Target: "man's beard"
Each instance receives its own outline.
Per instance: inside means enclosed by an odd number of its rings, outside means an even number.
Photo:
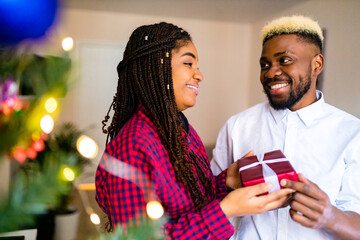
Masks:
[[[293,107],[294,105],[300,101],[305,94],[309,91],[311,84],[311,79],[310,81],[311,73],[311,65],[308,74],[304,77],[306,78],[301,78],[298,85],[297,85],[295,89],[292,89],[288,98],[280,102],[276,102],[272,99],[268,89],[265,86],[270,82],[280,80],[280,79],[276,77],[272,79],[267,80],[263,87],[264,87],[264,91],[266,94],[270,104],[275,110],[280,110]],[[285,81],[289,83],[292,88],[293,84],[293,79],[288,76],[287,74],[283,73],[286,76],[281,78],[281,81]]]

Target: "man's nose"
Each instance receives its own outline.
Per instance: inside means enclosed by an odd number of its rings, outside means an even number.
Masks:
[[[271,66],[265,75],[265,78],[269,78],[271,79],[275,77],[276,76],[280,76],[282,74],[282,70],[281,69],[278,65],[275,64]]]

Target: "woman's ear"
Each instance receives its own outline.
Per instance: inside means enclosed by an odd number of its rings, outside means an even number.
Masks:
[[[319,75],[323,69],[324,65],[324,58],[322,54],[318,54],[313,58],[312,62],[313,64],[313,68],[317,76],[318,75]]]

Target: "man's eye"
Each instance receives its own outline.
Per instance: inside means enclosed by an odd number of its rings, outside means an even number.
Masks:
[[[280,63],[288,63],[292,60],[289,58],[282,58],[281,60],[280,58]]]
[[[260,65],[262,69],[265,68],[269,67],[269,64],[267,63],[260,63]]]

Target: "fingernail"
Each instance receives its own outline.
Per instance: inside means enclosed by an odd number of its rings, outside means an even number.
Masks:
[[[280,182],[281,186],[285,186],[287,182],[285,179],[282,179]]]
[[[268,184],[267,182],[267,187],[269,190],[273,188],[273,183],[269,182]]]

